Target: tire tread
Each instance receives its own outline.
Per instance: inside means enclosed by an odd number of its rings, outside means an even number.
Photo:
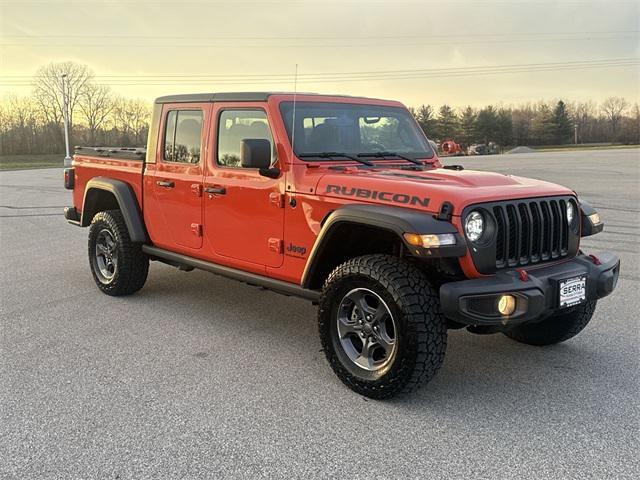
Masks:
[[[119,209],[99,212],[93,217],[90,228],[88,251],[92,274],[99,289],[106,294],[112,296],[121,296],[133,294],[141,289],[144,285],[148,276],[149,258],[142,250],[142,244],[132,242],[130,238],[124,217]],[[94,253],[94,238],[101,223],[106,225],[115,235],[118,242],[119,255],[118,260],[118,268],[115,279],[109,284],[102,284],[93,269],[92,257]]]
[[[388,255],[368,255],[351,259],[335,268],[325,281],[318,311],[320,335],[323,349],[331,366],[342,382],[359,393],[372,398],[387,398],[399,393],[413,392],[433,378],[443,363],[446,349],[447,339],[446,321],[441,311],[438,292],[430,285],[424,273],[407,261]],[[332,321],[329,314],[333,293],[339,283],[352,276],[365,276],[375,280],[386,289],[403,312],[406,319],[407,335],[416,339],[408,345],[409,351],[396,375],[384,382],[367,382],[356,378],[343,367],[331,347],[327,323]]]

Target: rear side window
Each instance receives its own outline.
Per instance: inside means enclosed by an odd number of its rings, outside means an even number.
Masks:
[[[201,110],[173,110],[168,112],[165,124],[164,151],[164,160],[169,162],[190,163],[199,163],[201,146],[202,132],[203,114]]]
[[[247,139],[265,139],[269,141],[272,147],[272,166],[275,162],[275,148],[266,115],[263,110],[224,110],[220,115],[218,131],[218,138],[217,161],[220,165],[231,167],[240,167],[240,153],[242,140]]]

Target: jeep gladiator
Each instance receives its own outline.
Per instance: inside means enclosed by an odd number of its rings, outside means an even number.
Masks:
[[[187,271],[198,268],[287,295],[302,297],[318,304],[318,324],[322,347],[333,370],[348,387],[365,396],[383,398],[414,389],[432,379],[444,360],[448,329],[464,328],[473,333],[501,333],[516,341],[539,346],[562,342],[578,334],[592,318],[597,300],[614,291],[619,274],[619,258],[608,252],[588,256],[580,248],[580,238],[601,232],[604,226],[597,212],[570,189],[547,182],[496,173],[466,170],[459,166],[443,166],[416,121],[401,103],[376,99],[307,94],[261,93],[227,93],[166,96],[155,101],[146,149],[77,147],[71,168],[64,170],[65,187],[73,191],[73,206],[64,209],[69,223],[89,228],[88,251],[91,272],[99,290],[109,295],[128,295],[144,287],[150,261],[160,261]]]

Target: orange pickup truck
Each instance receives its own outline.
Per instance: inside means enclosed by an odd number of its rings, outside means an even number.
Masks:
[[[89,264],[97,287],[108,295],[130,295],[144,286],[150,261],[164,262],[186,271],[198,268],[319,304],[319,332],[326,357],[339,378],[357,393],[381,399],[417,388],[435,376],[444,359],[448,329],[464,328],[474,333],[502,333],[519,342],[545,346],[567,340],[582,330],[593,316],[597,300],[614,291],[619,273],[619,260],[612,252],[589,256],[580,250],[580,238],[600,232],[604,226],[596,211],[568,188],[537,180],[443,165],[409,111],[399,102],[341,96],[271,93],[225,93],[168,96],[156,99],[146,149],[77,147],[72,167],[65,171],[65,186],[73,191],[73,206],[64,209],[69,223],[89,228]]]

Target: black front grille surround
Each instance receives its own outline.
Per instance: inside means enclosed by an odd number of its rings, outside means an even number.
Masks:
[[[479,211],[485,219],[485,232],[478,242],[467,241],[474,265],[480,273],[490,274],[503,269],[525,267],[557,261],[566,258],[571,258],[577,254],[580,236],[579,225],[579,209],[577,199],[571,196],[556,196],[552,197],[529,198],[483,203],[469,206],[464,209],[461,218],[463,231],[466,216],[473,211]],[[569,201],[574,205],[576,217],[572,226],[567,225],[566,206]]]

